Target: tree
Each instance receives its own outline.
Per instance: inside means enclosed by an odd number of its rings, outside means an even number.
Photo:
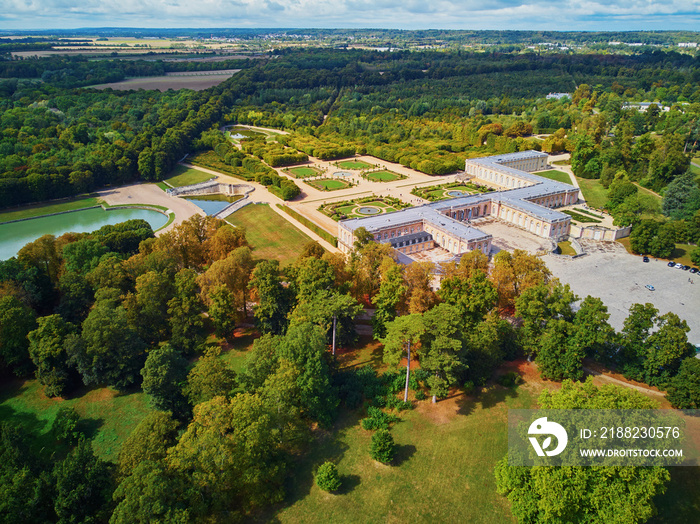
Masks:
[[[146,459],[138,463],[129,476],[123,480],[113,494],[114,501],[117,505],[110,519],[110,524],[130,524],[135,522],[141,524],[183,524],[195,521],[206,514],[207,508],[203,507],[197,489],[185,475],[176,472],[162,461],[155,461]]]
[[[565,320],[561,319],[553,319],[547,323],[547,326],[539,342],[539,349],[536,360],[543,378],[560,381],[564,379],[579,380],[583,375],[582,361],[585,356],[585,349],[577,344],[572,335],[573,325]]]
[[[227,367],[225,363],[219,358],[217,351],[209,351],[206,355],[199,359],[187,376],[187,382],[184,388],[185,394],[193,406],[210,400],[216,397],[221,396],[227,397],[231,396],[236,383],[236,373]]]
[[[59,523],[77,523],[98,522],[106,520],[109,513],[109,503],[113,489],[108,464],[95,456],[90,441],[81,440],[63,461],[56,464],[53,471],[56,485],[56,492],[54,507]]]
[[[78,429],[80,418],[79,414],[73,408],[67,407],[61,407],[58,410],[51,426],[51,431],[57,439],[72,443],[78,440],[82,434]]]
[[[35,317],[36,315],[32,309],[21,302],[15,297],[11,295],[0,296],[0,364],[13,370],[15,374],[21,375],[27,372],[30,361],[28,349],[29,343],[27,336],[36,326]]]
[[[250,247],[244,246],[234,250],[224,259],[215,261],[198,280],[202,290],[201,294],[204,301],[211,306],[212,300],[212,293],[220,286],[224,286],[233,296],[235,307],[231,313],[245,316],[247,311],[248,287],[250,278],[253,268],[253,262]]]
[[[351,296],[332,291],[321,290],[312,298],[299,304],[292,312],[290,316],[290,327],[301,323],[310,322],[322,328],[326,338],[327,343],[331,344],[333,356],[335,354],[336,345],[347,346],[355,341],[357,337],[353,320],[364,308]]]
[[[542,283],[548,283],[551,277],[551,273],[542,259],[525,251],[515,249],[512,254],[504,250],[496,254],[494,258],[494,266],[489,277],[498,291],[499,301],[499,306],[506,309],[513,307],[515,299],[525,290]]]
[[[430,262],[413,262],[406,267],[405,276],[407,291],[407,304],[409,313],[422,313],[428,310],[437,302],[437,298],[430,286],[432,274],[435,268],[434,264]]]
[[[121,446],[117,459],[117,471],[119,478],[123,479],[132,474],[139,464],[145,461],[157,462],[165,459],[168,449],[176,444],[179,424],[172,417],[171,413],[160,411],[152,411],[138,424]]]
[[[375,460],[384,464],[388,464],[392,461],[396,451],[396,446],[389,430],[380,427],[372,436],[370,452],[370,456]]]
[[[317,241],[312,240],[305,244],[298,258],[298,260],[310,257],[317,258],[322,258],[326,251]]]
[[[17,257],[18,261],[26,266],[34,266],[48,276],[52,283],[57,283],[61,260],[55,237],[52,235],[44,235],[36,240],[27,244],[19,250]]]
[[[408,392],[410,376],[411,350],[411,345],[418,343],[425,330],[421,315],[417,314],[412,314],[399,317],[387,324],[386,335],[381,341],[384,345],[384,354],[383,358],[384,362],[390,365],[398,366],[404,355],[404,348],[406,348],[406,377],[404,397],[404,402],[408,402]]]
[[[170,338],[168,316],[168,303],[174,295],[175,291],[172,281],[172,274],[150,271],[137,277],[135,285],[135,293],[127,295],[124,304],[126,308],[131,325],[136,328],[139,335],[147,344],[152,345]]]
[[[600,299],[589,295],[584,299],[575,315],[573,323],[573,337],[572,344],[582,348],[587,355],[600,360],[611,359],[611,347],[616,337],[615,331],[608,322],[609,316],[607,308]]]
[[[315,478],[316,485],[325,492],[334,492],[339,490],[341,486],[341,480],[336,466],[333,462],[325,461],[318,469]]]
[[[440,289],[437,294],[442,301],[458,308],[467,326],[473,326],[482,321],[486,314],[497,305],[498,293],[492,282],[488,280],[485,273],[478,268],[467,277],[456,275],[442,280]]]
[[[80,324],[86,317],[93,302],[94,293],[85,276],[72,272],[66,272],[59,278],[60,301],[56,311],[59,314],[68,322],[75,324]]]
[[[149,404],[159,410],[172,412],[176,416],[183,416],[188,410],[188,406],[182,391],[182,388],[187,376],[187,362],[177,350],[167,344],[161,347],[152,349],[149,353],[141,373],[143,378],[142,387],[148,398]]]
[[[425,330],[421,339],[420,360],[422,369],[426,370],[430,374],[427,380],[435,404],[437,397],[442,398],[446,397],[450,387],[454,386],[457,382],[459,374],[465,367],[461,359],[463,349],[462,332],[462,325],[458,309],[448,304],[442,303],[423,314],[423,322]]]
[[[284,333],[287,323],[287,316],[290,310],[292,298],[290,290],[282,285],[279,269],[279,260],[266,260],[257,264],[252,273],[252,277],[249,286],[257,298],[257,303],[253,308],[253,313],[258,329],[263,333],[269,333],[280,335]]]
[[[115,307],[110,300],[98,301],[82,325],[82,339],[85,346],[77,348],[78,354],[70,356],[76,360],[78,369],[82,376],[85,384],[105,384],[124,389],[136,382],[145,359],[145,345],[133,328],[129,326],[126,312],[122,306]]]
[[[200,299],[196,282],[197,275],[193,269],[182,269],[176,274],[174,279],[175,295],[168,303],[168,319],[171,336],[169,343],[185,355],[191,354],[204,343],[205,337],[204,321],[201,314],[205,306]]]
[[[83,238],[63,246],[61,254],[63,258],[66,270],[82,274],[89,272],[97,267],[101,257],[108,252],[108,248],[99,241],[92,238]]]
[[[213,262],[219,260],[225,259],[231,252],[240,247],[249,246],[245,234],[245,229],[238,227],[233,227],[229,225],[223,225],[216,230],[203,244],[208,262]]]
[[[233,294],[225,285],[219,285],[210,289],[208,297],[209,301],[209,316],[214,326],[215,332],[218,337],[227,338],[232,334],[236,324],[237,310]]]
[[[667,216],[677,219],[690,219],[700,207],[700,187],[695,180],[695,175],[689,170],[683,174],[676,177],[666,188],[663,199],[662,206],[663,213]]]
[[[508,466],[506,456],[495,467],[497,491],[509,499],[514,517],[520,522],[598,522],[615,523],[644,522],[655,514],[654,497],[665,492],[670,476],[667,470],[661,467],[628,467],[610,466],[588,467],[560,466],[555,467],[541,466],[526,468]],[[560,391],[545,390],[540,396],[539,403],[542,408],[553,409],[652,409],[656,407],[655,402],[635,391],[611,385],[596,387],[589,378],[584,384],[564,381]]]
[[[682,361],[678,372],[670,381],[667,396],[673,407],[680,409],[700,409],[700,359],[689,357]]]
[[[306,302],[312,300],[319,292],[327,290],[334,286],[335,278],[335,273],[332,266],[325,260],[311,257],[307,257],[298,261],[292,268],[293,280],[296,297],[299,302]]]
[[[285,469],[281,447],[273,419],[260,395],[245,393],[230,399],[219,397],[197,405],[194,409],[194,418],[176,446],[169,451],[167,462],[176,474],[186,475],[190,482],[203,498],[202,503],[213,514],[237,510],[246,511],[254,507],[280,501],[283,495],[282,482],[284,478]]]
[[[407,290],[404,280],[404,266],[397,264],[392,258],[386,258],[382,264],[381,277],[381,283],[377,295],[372,298],[372,302],[376,307],[374,315],[372,317],[373,334],[375,339],[380,339],[386,336],[386,324],[396,318],[397,312],[401,305],[404,301]]]

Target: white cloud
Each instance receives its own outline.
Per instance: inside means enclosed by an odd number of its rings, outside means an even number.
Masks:
[[[118,26],[143,27],[357,27],[477,29],[697,29],[700,25],[700,0],[618,0],[606,1],[565,0],[558,2],[539,0],[496,0],[486,3],[481,0],[214,0],[43,0],[0,0],[0,27],[7,29]]]

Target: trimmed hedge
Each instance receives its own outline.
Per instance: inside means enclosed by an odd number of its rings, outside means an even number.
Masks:
[[[277,204],[278,207],[284,212],[291,216],[314,232],[333,246],[337,247],[337,238],[315,224],[292,209],[287,206]]]

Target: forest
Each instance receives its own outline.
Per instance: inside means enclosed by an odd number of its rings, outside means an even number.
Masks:
[[[9,522],[236,522],[256,517],[283,504],[299,458],[312,453],[323,433],[349,412],[372,437],[371,458],[392,465],[396,422],[429,397],[438,405],[454,390],[477,395],[493,382],[495,370],[520,357],[534,359],[544,379],[563,383],[561,393],[544,393],[539,404],[554,407],[652,407],[647,398],[581,381],[584,357],[663,391],[674,407],[700,408],[698,371],[685,320],[647,304],[634,304],[619,333],[609,325],[606,306],[596,297],[578,297],[554,278],[539,258],[521,251],[497,253],[492,262],[475,252],[446,267],[440,291],[430,289],[431,263],[398,264],[391,250],[361,231],[349,260],[310,242],[290,266],[257,259],[242,230],[217,219],[196,217],[157,237],[145,221],[132,221],[88,233],[41,237],[0,265],[0,371],[4,380],[37,378],[47,398],[65,398],[90,388],[109,386],[124,395],[144,393],[151,409],[110,462],[99,457],[78,413],[62,408],[51,426],[48,446],[37,446],[31,426],[2,422],[0,519]],[[629,55],[376,51],[315,49],[280,50],[268,60],[245,64],[238,75],[204,92],[96,91],[84,87],[113,73],[162,71],[163,64],[52,58],[1,62],[0,207],[7,208],[136,181],[161,181],[186,153],[219,164],[235,177],[259,180],[283,198],[293,199],[300,188],[269,166],[293,164],[311,156],[334,159],[360,152],[438,176],[461,170],[465,158],[528,149],[571,152],[571,167],[582,180],[595,180],[607,189],[606,207],[620,225],[633,224],[631,248],[662,257],[678,242],[697,243],[700,238],[700,185],[690,162],[699,152],[700,58],[661,49]],[[510,499],[512,515],[520,522],[547,521],[555,513],[561,522],[584,521],[603,506],[622,522],[647,521],[671,480],[665,468],[591,469],[579,480],[598,487],[568,514],[558,514],[558,499],[578,497],[578,488],[561,473],[542,468],[522,477],[500,463],[495,470],[497,491]],[[358,316],[368,307],[376,309],[370,325],[387,371],[380,373],[370,366],[340,367],[338,353],[356,344]],[[242,368],[234,372],[221,357],[221,348],[242,324],[253,322],[257,335]],[[290,131],[269,141],[249,139],[235,149],[218,129],[228,124],[252,124]],[[339,488],[332,464],[318,471],[317,486],[332,491]],[[543,493],[528,488],[553,481],[560,487]],[[508,388],[518,381],[517,373],[498,378]],[[563,99],[546,99],[549,92],[569,92]],[[643,113],[630,104],[655,102]]]

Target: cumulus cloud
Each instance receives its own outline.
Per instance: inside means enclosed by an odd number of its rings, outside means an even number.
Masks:
[[[434,0],[141,0],[0,0],[0,27],[7,29],[116,26],[151,27],[375,27],[415,29],[426,28],[469,29],[681,29],[697,29],[700,25],[700,0],[565,0],[558,2],[543,0]]]

